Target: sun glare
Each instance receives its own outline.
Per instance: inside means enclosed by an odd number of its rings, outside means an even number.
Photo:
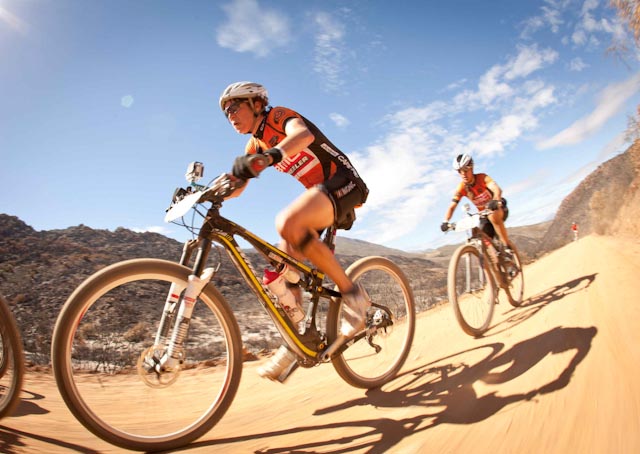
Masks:
[[[27,34],[27,27],[26,23],[5,8],[0,5],[0,23],[4,23],[8,25],[11,29],[19,33],[23,34]]]

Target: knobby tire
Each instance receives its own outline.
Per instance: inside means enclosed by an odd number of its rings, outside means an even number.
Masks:
[[[413,339],[415,327],[415,302],[409,281],[400,268],[388,258],[373,256],[360,259],[347,268],[346,273],[352,281],[362,283],[373,303],[377,303],[391,311],[393,324],[385,330],[379,329],[372,339],[373,344],[382,348],[378,352],[363,338],[348,347],[343,353],[332,358],[332,364],[341,378],[354,387],[369,389],[380,387],[395,377],[406,361]],[[330,340],[335,339],[339,332],[341,316],[341,304],[331,304],[329,308],[327,327],[327,333]],[[370,307],[367,316],[371,319],[378,308]]]
[[[25,369],[23,348],[21,335],[15,319],[4,297],[0,296],[0,398],[0,418],[11,415],[20,401],[20,395],[24,378]]]
[[[488,257],[483,257],[475,246],[466,243],[455,250],[450,260],[448,272],[448,296],[453,308],[456,319],[465,333],[471,336],[480,337],[488,330],[492,319],[497,293],[497,287],[490,270],[490,265]]]
[[[242,371],[242,339],[236,319],[225,299],[211,283],[205,286],[194,308],[189,331],[199,341],[187,346],[185,356],[189,361],[191,352],[202,355],[202,359],[184,368],[170,385],[153,383],[154,373],[142,374],[132,361],[153,344],[169,284],[176,283],[186,287],[190,269],[169,261],[153,259],[135,259],[114,264],[91,276],[75,290],[64,305],[55,325],[52,342],[52,363],[57,386],[67,406],[78,420],[92,433],[110,443],[123,448],[142,451],[171,450],[187,444],[206,434],[220,420],[231,404],[238,388]],[[105,363],[100,354],[101,349],[111,351],[112,359]],[[205,339],[209,343],[206,349],[202,346]],[[94,369],[81,371],[82,367]],[[148,380],[157,386],[150,386]]]

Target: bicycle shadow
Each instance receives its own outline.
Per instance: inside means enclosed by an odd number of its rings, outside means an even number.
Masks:
[[[404,408],[420,406],[425,407],[425,412],[416,416],[395,420],[391,418],[375,418],[356,421],[294,427],[281,430],[193,443],[182,450],[235,443],[258,439],[272,439],[272,447],[254,452],[262,454],[287,453],[313,453],[317,447],[322,446],[325,453],[347,453],[368,448],[368,454],[381,454],[387,452],[404,438],[443,424],[470,424],[487,419],[505,407],[514,403],[530,401],[536,396],[551,393],[567,386],[577,367],[587,355],[597,331],[596,327],[584,328],[572,328],[558,327],[517,344],[505,351],[503,343],[492,343],[456,353],[403,373],[382,389],[368,390],[364,396],[341,404],[316,410],[312,415],[325,415],[357,406],[369,406],[373,408]],[[523,375],[551,355],[559,355],[571,351],[575,351],[564,370],[554,380],[532,389],[524,389],[511,395],[501,396],[494,392],[478,396],[472,384],[479,382],[495,385],[512,381]],[[277,439],[281,435],[301,434],[299,440],[304,440],[304,433],[324,431],[328,434],[326,440],[278,446]],[[356,435],[343,435],[335,438],[332,429],[344,434],[346,428],[369,428],[366,432],[359,431]],[[466,359],[484,350],[488,351],[477,362]]]
[[[41,415],[46,414],[51,412],[35,403],[35,401],[41,400],[45,399],[45,396],[30,391],[26,389],[22,389],[21,394],[21,399],[18,405],[11,416],[14,417],[20,417],[30,415]],[[31,395],[31,397],[25,397],[25,394]]]
[[[99,452],[83,445],[79,445],[59,440],[54,438],[42,436],[32,433],[4,426],[0,424],[0,453],[13,454],[11,453],[24,452],[19,449],[27,446],[22,439],[28,439],[39,440],[48,444],[52,447],[64,448],[65,452],[74,452],[91,454]],[[20,417],[30,415],[42,415],[50,413],[50,411],[33,402],[45,399],[44,395],[33,392],[26,389],[22,389],[21,394],[21,401],[11,415],[12,418]],[[32,396],[24,398],[25,394]]]
[[[39,440],[48,444],[53,448],[63,448],[65,452],[75,452],[85,454],[99,454],[99,452],[86,446],[63,441],[49,437],[42,436],[32,433],[7,427],[0,424],[0,453],[7,454],[12,454],[26,451],[18,448],[23,448],[29,446],[21,440],[26,439]]]
[[[522,323],[531,318],[551,303],[558,301],[571,294],[577,293],[585,290],[592,284],[598,273],[585,275],[553,287],[528,298],[518,307],[513,307],[504,314],[514,313],[514,314],[490,327],[482,337],[483,338],[494,336],[503,333],[509,329]]]

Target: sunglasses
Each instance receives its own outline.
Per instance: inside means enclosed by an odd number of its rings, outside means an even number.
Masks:
[[[465,173],[473,168],[469,166],[467,167],[463,167],[457,170],[458,173],[461,174]]]
[[[239,110],[242,104],[246,102],[247,101],[242,101],[238,100],[240,101],[235,101],[233,102],[225,109],[223,111],[226,117],[228,117],[231,115],[236,114]]]

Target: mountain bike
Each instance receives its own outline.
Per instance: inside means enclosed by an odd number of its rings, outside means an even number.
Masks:
[[[322,271],[296,259],[219,214],[225,198],[235,190],[237,182],[224,173],[207,186],[197,184],[191,166],[187,178],[191,184],[188,189],[178,188],[165,220],[179,223],[197,233],[197,238],[185,242],[179,263],[151,258],[128,260],[107,267],[86,279],[66,301],[57,319],[52,340],[53,372],[61,395],[74,416],[91,432],[114,445],[133,450],[170,450],[189,443],[211,430],[229,408],[237,391],[242,373],[243,339],[231,305],[211,280],[219,268],[223,249],[272,321],[283,341],[296,356],[296,365],[306,369],[331,363],[341,378],[353,386],[366,389],[379,387],[396,376],[408,356],[415,330],[415,306],[412,290],[402,270],[389,259],[376,256],[361,258],[347,268],[346,273],[356,283],[361,283],[370,297],[365,329],[346,342],[338,343],[341,318],[341,295]],[[307,296],[305,318],[297,324],[292,323],[237,242],[237,238],[243,239],[273,267],[287,266],[299,272],[301,277],[297,284]],[[323,232],[322,240],[333,250],[335,245],[336,225]],[[218,252],[217,266],[206,267],[208,258],[215,258],[214,250]]]
[[[14,317],[5,298],[0,295],[0,418],[11,415],[20,400],[20,395],[25,371],[24,358],[21,335]]]
[[[480,337],[488,330],[493,316],[494,307],[498,302],[498,294],[500,287],[504,290],[511,305],[518,308],[523,302],[524,278],[521,260],[518,251],[514,249],[508,254],[498,237],[491,237],[480,228],[481,221],[489,216],[493,211],[486,209],[474,214],[469,212],[469,206],[465,204],[464,209],[467,215],[456,223],[449,224],[451,230],[467,232],[467,241],[455,250],[450,260],[448,271],[448,296],[459,324],[465,333],[475,337]]]

